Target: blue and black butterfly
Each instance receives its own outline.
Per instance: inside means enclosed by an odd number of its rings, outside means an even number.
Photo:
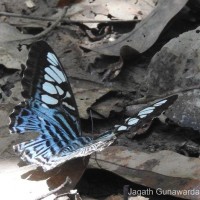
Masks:
[[[18,144],[13,147],[15,151],[19,154],[23,160],[31,164],[35,164],[42,167],[44,171],[52,169],[66,161],[74,158],[87,156],[96,151],[101,151],[111,144],[112,144],[118,134],[129,130],[133,127],[142,126],[145,120],[149,120],[159,115],[172,104],[177,99],[177,95],[172,96],[158,102],[149,107],[144,109],[132,117],[125,120],[124,125],[119,125],[95,138],[82,136],[78,111],[69,81],[59,60],[50,46],[45,41],[38,41],[31,45],[26,66],[22,80],[23,91],[22,94],[25,100],[15,107],[14,111],[10,116],[10,123],[9,128],[11,133],[38,132],[40,135],[35,139]]]

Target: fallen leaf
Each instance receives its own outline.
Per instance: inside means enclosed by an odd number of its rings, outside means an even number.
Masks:
[[[0,81],[1,96],[0,97],[0,103],[11,103],[16,104],[20,103],[23,99],[21,95],[21,84],[19,80],[20,80],[20,76],[18,71],[14,72],[9,75],[1,78]]]
[[[88,114],[88,109],[101,97],[108,93],[111,90],[104,88],[106,89],[99,89],[101,88],[95,89],[81,89],[79,88],[77,92],[75,92],[76,101],[78,105],[78,108],[81,118],[86,119],[88,119],[89,115]],[[108,110],[108,112],[110,112],[112,108],[107,108],[105,112],[102,113],[105,115],[106,115]]]
[[[125,198],[121,195],[112,195],[110,196],[105,199],[106,200],[123,200]]]
[[[154,7],[155,6],[154,1],[151,0],[147,2],[147,1],[142,0],[138,1],[126,0],[128,1],[118,0],[112,0],[108,1],[106,0],[94,1],[84,0],[82,1],[74,4],[69,8],[68,13],[68,14],[72,20],[77,20],[81,21],[88,20],[92,21],[90,19],[102,21],[104,20],[111,21],[112,19],[129,20],[138,19],[140,20],[146,17]],[[88,25],[91,29],[92,28],[96,27],[98,23],[87,23],[87,27]]]
[[[176,191],[180,191],[179,193],[175,193],[171,194],[171,195],[186,199],[190,199],[195,200],[199,199],[200,181],[200,160],[197,158],[189,158],[173,152],[165,150],[155,153],[148,153],[138,152],[122,146],[112,146],[90,158],[89,167],[95,168],[99,168],[107,170],[120,176],[128,180],[141,185],[152,188],[157,189],[159,188],[166,192],[167,190]],[[183,192],[190,190],[194,190],[195,193],[184,193]]]
[[[136,25],[136,27],[129,33],[125,34],[118,39],[117,39],[113,42],[108,43],[98,46],[94,43],[95,47],[90,46],[89,49],[93,49],[92,50],[100,53],[106,55],[114,56],[118,56],[120,55],[120,51],[123,46],[128,46],[132,48],[141,53],[142,53],[149,49],[155,42],[158,38],[161,32],[169,21],[182,9],[187,2],[187,0],[180,1],[178,0],[164,1],[166,0],[159,0],[157,6],[146,18]],[[82,45],[86,48],[87,48],[87,45]]]
[[[124,98],[115,97],[111,95],[111,96],[107,98],[104,98],[104,100],[101,100],[101,99],[97,101],[97,102],[92,105],[92,110],[93,110],[100,114],[102,117],[107,118],[109,117],[111,112],[113,111],[119,113],[123,110],[123,107],[120,106],[124,100]]]
[[[20,42],[19,43],[20,39],[23,39],[31,37],[31,35],[25,34],[20,33],[16,28],[9,25],[5,23],[0,23],[0,46],[1,44],[0,51],[0,56],[1,54],[0,60],[0,64],[4,65],[7,68],[17,69],[21,69],[21,65],[26,62],[27,54],[28,53],[26,49],[26,48],[23,47],[21,51],[18,50],[18,46]],[[15,40],[19,40],[19,41],[15,41]]]

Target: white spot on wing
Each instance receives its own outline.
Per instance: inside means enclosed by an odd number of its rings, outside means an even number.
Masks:
[[[62,81],[55,73],[51,68],[47,67],[45,69],[46,74],[47,72],[48,74],[48,75],[52,77],[56,82],[60,84]]]
[[[155,110],[154,109],[150,110],[151,109],[147,110],[141,110],[138,115],[146,115],[151,113]]]
[[[125,120],[126,123],[130,118],[131,117],[127,118]]]
[[[66,94],[64,98],[65,99],[66,98],[70,98],[71,96],[69,92],[66,92]]]
[[[160,106],[167,102],[167,100],[162,100],[162,101],[155,103],[154,106],[157,106],[155,107]]]
[[[120,126],[119,125],[118,131],[123,131],[127,130],[127,126],[122,126],[124,125]]]
[[[130,118],[128,121],[128,125],[133,125],[138,124],[136,123],[140,120],[137,118]]]
[[[49,75],[45,74],[44,78],[46,78],[44,79],[51,82],[55,82],[54,81]]]
[[[42,85],[43,90],[50,94],[57,94],[57,91],[53,84],[46,82]]]
[[[42,103],[41,105],[45,108],[49,108],[46,104]]]
[[[139,115],[140,118],[144,118],[148,115]]]
[[[56,88],[58,91],[59,95],[61,95],[65,92],[58,86],[56,86]]]
[[[63,104],[67,107],[72,110],[75,110],[75,108],[67,103],[68,102],[63,102]]]
[[[42,95],[41,98],[43,102],[47,104],[54,105],[58,103],[58,100],[48,95]]]
[[[59,70],[59,69],[52,65],[48,66],[53,70],[56,75],[60,78],[62,82],[65,82],[66,80],[65,76],[62,71]]]
[[[150,107],[148,107],[140,111],[144,111],[153,110],[156,108],[152,106]]]
[[[54,54],[49,52],[47,55],[47,59],[52,65],[57,66],[58,65],[58,61],[55,55]]]
[[[40,121],[44,122],[44,119],[41,117],[37,117],[41,120]]]

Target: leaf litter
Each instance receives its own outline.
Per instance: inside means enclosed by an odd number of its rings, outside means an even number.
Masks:
[[[111,27],[111,35],[105,34],[106,40],[90,43],[87,50],[78,46],[89,40],[85,31],[79,23],[69,25],[66,19],[43,38],[51,45],[64,65],[73,87],[83,125],[83,131],[90,135],[90,115],[89,110],[93,111],[95,134],[107,130],[124,119],[126,115],[130,116],[143,106],[152,101],[175,93],[179,93],[179,98],[175,103],[166,113],[166,119],[164,124],[157,120],[151,124],[136,137],[134,133],[132,139],[128,139],[128,135],[124,134],[116,141],[115,145],[91,158],[89,167],[98,168],[97,161],[103,169],[113,172],[132,182],[147,187],[169,189],[169,182],[173,183],[171,189],[181,190],[190,188],[198,189],[199,163],[199,112],[199,84],[198,65],[199,61],[198,40],[199,28],[194,29],[197,24],[196,15],[191,13],[192,7],[185,5],[187,1],[177,1],[167,2],[160,0],[155,8],[153,1],[132,1],[122,2],[121,11],[117,11],[121,4],[113,6],[110,0],[105,10],[106,1],[90,6],[89,1],[73,4],[68,13],[69,20],[104,20],[104,23],[87,23],[87,29],[97,38],[96,31],[106,23]],[[26,61],[27,50],[25,45],[23,51],[18,51],[18,44],[26,44],[26,39],[48,28],[48,23],[41,20],[34,20],[34,23],[29,23],[31,19],[6,17],[1,16],[0,20],[7,23],[1,23],[0,41],[1,47],[0,69],[3,74],[0,78],[0,99],[2,104],[0,116],[7,118],[14,105],[22,100],[20,85],[20,74]],[[26,187],[25,199],[29,192],[38,191],[38,188],[44,188],[43,194],[48,192],[47,184],[52,190],[64,182],[64,177],[70,176],[73,184],[63,191],[71,190],[80,179],[87,165],[87,161],[81,160],[66,164],[56,172],[44,176],[41,172],[25,167],[19,168],[17,165],[19,161],[12,152],[11,147],[13,143],[20,139],[7,135],[8,131],[4,126],[8,123],[2,121],[1,128],[1,144],[2,178],[7,174],[7,178],[12,184],[14,178],[19,184],[19,191],[15,195],[22,195],[20,188]],[[41,3],[37,2],[32,10],[21,2],[14,8],[12,2],[6,2],[5,6],[1,8],[1,12],[12,12],[22,14],[25,8],[27,16],[39,16],[54,19],[60,14],[61,8],[56,8],[56,3]],[[158,39],[170,34],[170,26],[166,29],[166,25],[179,11],[191,17],[186,20],[185,25],[193,20],[194,28],[176,38],[168,37],[168,40],[160,43]],[[174,195],[182,198],[199,199],[195,195]],[[126,21],[126,26],[120,26],[111,22],[117,20]],[[141,21],[134,27],[133,22],[128,21],[136,17]],[[115,40],[117,32],[112,32],[121,29],[118,34],[122,36]],[[8,162],[12,167],[12,171],[7,170]],[[111,44],[107,41],[113,37],[115,41]],[[131,41],[123,40],[128,34]],[[37,182],[33,185],[30,184],[30,180]],[[180,22],[184,18],[180,18],[176,20]],[[172,19],[171,24],[177,24]],[[24,183],[20,182],[22,176]],[[187,8],[182,12],[182,7]],[[128,15],[122,15],[125,11]],[[164,30],[165,35],[160,34]],[[76,170],[73,166],[79,166]],[[44,10],[45,5],[48,9]]]

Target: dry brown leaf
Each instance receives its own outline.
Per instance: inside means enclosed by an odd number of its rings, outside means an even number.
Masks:
[[[121,0],[109,0],[111,1],[104,0],[92,1],[86,0],[82,1],[72,5],[69,9],[68,11],[68,15],[71,16],[70,19],[75,20],[79,20],[81,21],[94,19],[92,20],[100,20],[98,21],[105,20],[119,19],[122,20],[132,20],[136,18],[140,20],[146,17],[151,11],[155,6],[154,1],[152,0],[144,1],[146,0],[135,1],[129,0],[125,1]],[[97,22],[96,24],[92,23],[86,23],[88,27],[93,28],[97,26]]]
[[[111,90],[109,89],[99,89],[101,88],[95,89],[96,88],[91,89],[87,89],[79,88],[77,92],[75,92],[75,96],[78,107],[79,113],[80,113],[80,117],[84,119],[88,119],[89,116],[87,111],[88,109],[88,108],[92,107],[92,106],[98,99],[106,94]],[[110,109],[106,108],[108,109],[102,114],[106,114],[104,113],[109,110],[109,111],[112,109],[108,108]]]
[[[106,118],[108,118],[112,110],[113,111],[114,111],[118,113],[122,111],[123,109],[124,108],[118,105],[121,105],[124,100],[123,98],[115,97],[113,97],[111,96],[106,99],[103,99],[105,100],[99,102],[99,101],[92,106],[92,110],[96,111],[98,113],[102,116]]]
[[[125,198],[121,195],[112,195],[110,196],[105,199],[106,200],[123,200]]]
[[[21,64],[25,63],[25,61],[27,57],[27,52],[26,48],[22,48],[21,52],[17,49],[19,44],[19,42],[15,42],[15,40],[18,40],[28,38],[32,36],[30,35],[26,35],[19,32],[16,28],[9,25],[5,23],[0,23],[0,47],[1,45],[0,52],[0,64],[1,64],[8,68],[17,69],[21,69]]]
[[[120,146],[112,146],[99,153],[95,156],[91,157],[89,167],[101,168],[107,170],[135,183],[155,189],[160,188],[164,191],[168,190],[175,191],[182,191],[182,193],[174,193],[172,195],[182,198],[195,200],[199,199],[199,195],[194,195],[199,192],[200,188],[200,160],[197,158],[189,158],[173,152],[165,150],[155,153],[145,153],[131,150],[126,147]],[[183,193],[184,191],[193,190],[193,188],[196,192],[195,194],[189,193]]]
[[[175,0],[168,1],[164,0],[159,0],[156,8],[150,13],[148,17],[147,17],[139,23],[136,26],[130,33],[125,34],[118,39],[113,42],[108,43],[97,47],[97,46],[94,47],[90,46],[89,49],[91,49],[95,51],[105,55],[118,56],[120,55],[120,51],[123,46],[128,46],[132,48],[141,53],[142,53],[149,49],[155,42],[168,22],[182,9],[187,2],[189,0],[181,0],[183,1]],[[85,44],[84,47],[86,47]]]

